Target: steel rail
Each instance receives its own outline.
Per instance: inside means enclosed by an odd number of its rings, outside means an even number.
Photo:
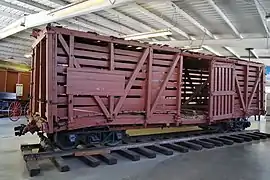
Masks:
[[[207,135],[201,135],[189,137],[179,138],[175,138],[163,140],[159,140],[148,142],[142,142],[126,144],[112,147],[98,147],[90,148],[78,149],[57,151],[53,151],[33,153],[31,152],[23,153],[23,157],[25,161],[32,160],[38,160],[50,158],[54,157],[73,156],[79,156],[94,155],[110,153],[113,151],[126,149],[143,147],[148,146],[152,146],[156,145],[165,144],[175,143],[193,140],[199,139],[216,138],[222,136],[228,136],[240,134],[259,132],[259,131],[260,130],[257,129],[253,130],[249,130],[233,132],[225,133],[218,133]]]

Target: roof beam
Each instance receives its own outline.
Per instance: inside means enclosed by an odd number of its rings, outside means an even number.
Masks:
[[[15,15],[17,14],[12,14],[3,10],[1,10],[0,13],[0,15],[11,19],[17,19],[21,17],[22,16]]]
[[[109,9],[105,11],[107,11],[107,12],[116,16],[120,18],[125,20],[128,24],[129,22],[129,27],[132,27],[134,28],[132,29],[136,29],[140,31],[141,32],[146,32],[144,31],[150,32],[155,31],[157,30],[145,24],[130,17],[124,14],[119,12],[119,11],[113,9]],[[163,38],[168,39],[170,39],[166,36],[162,36]],[[131,25],[132,23],[132,26]]]
[[[32,42],[30,41],[25,40],[25,39],[14,37],[9,37],[7,38],[6,38],[2,40],[0,40],[0,45],[1,43],[1,42],[5,43],[9,43],[25,46],[31,46],[32,44]]]
[[[89,30],[98,32],[102,34],[108,34],[110,33],[115,35],[115,32],[112,32],[108,30],[104,30],[106,29],[101,27],[101,26],[93,24],[93,23],[86,20],[82,18],[78,17],[75,19],[77,20],[71,19],[67,22],[63,21],[61,23],[62,25],[67,26],[70,28],[78,30],[79,29],[85,31],[89,31]],[[53,8],[41,4],[36,2],[34,2],[31,0],[18,0],[26,4],[33,6],[33,7],[37,7],[44,10],[49,10],[53,9]],[[59,0],[55,2],[54,3],[62,5],[66,5],[71,3],[69,3],[65,2],[61,0]],[[75,26],[78,25],[78,27]]]
[[[146,31],[155,31],[155,29],[150,27],[150,26],[145,25],[145,24],[130,17],[113,9],[109,9],[105,11],[107,11],[107,12],[115,15],[119,17],[120,18],[124,19],[131,24],[136,25],[136,28],[140,29],[144,29]]]
[[[31,59],[23,58],[14,56],[14,59],[10,59],[9,60],[10,56],[2,55],[0,52],[0,60],[8,62],[23,64],[25,64],[30,65],[31,63]]]
[[[25,8],[21,6],[16,5],[10,2],[8,2],[1,0],[0,2],[0,6],[1,5],[14,9],[18,10],[25,13],[32,14],[36,12],[33,10],[31,10],[27,8]]]
[[[239,47],[244,49],[246,47],[257,49],[266,49],[268,44],[268,38],[248,38],[244,39],[213,39],[197,40],[189,41],[191,40],[187,40],[181,41],[183,40],[167,41],[159,41],[153,42],[151,43],[161,44],[165,44],[170,45],[174,47],[182,47],[187,46],[200,47],[203,43],[203,45],[214,46],[214,45],[219,46],[227,46],[232,48],[235,47]]]
[[[267,38],[268,36],[269,38],[270,34],[266,21],[265,16],[266,14],[260,9],[262,9],[258,1],[259,0],[254,0],[254,2],[256,6],[258,12],[260,16],[262,23],[267,34]]]
[[[31,50],[31,48],[27,48],[20,46],[18,46],[10,44],[0,44],[0,49],[3,50],[4,50],[5,47],[7,51],[13,51],[11,50],[25,52],[30,52]]]
[[[175,3],[171,2],[170,2],[171,4],[176,10],[179,14],[185,18],[195,26],[205,33],[210,37],[214,39],[217,39],[217,37],[213,35],[210,31],[203,26],[197,21],[188,14],[183,10],[176,5]]]
[[[29,50],[30,52],[31,48],[31,45],[25,45],[13,42],[6,42],[0,41],[0,46],[12,48],[16,49]]]
[[[252,49],[251,51],[250,49],[250,51],[256,59],[259,59],[259,57],[256,52]]]
[[[80,26],[88,29],[87,31],[91,30],[92,31],[97,32],[101,34],[115,36],[119,36],[119,33],[115,31],[108,29],[102,26],[97,25],[93,23],[82,18],[76,18],[76,20],[74,19],[70,19],[69,22],[63,24],[67,24],[65,25],[70,26],[69,23],[70,21],[73,24],[78,25]]]
[[[115,7],[128,2],[133,1],[131,0],[118,0],[113,4],[112,5],[110,1],[100,1],[86,0],[88,1],[83,1],[79,3],[73,3],[69,5],[49,11],[44,11],[26,16],[20,19],[9,25],[5,28],[1,29],[0,34],[0,39],[2,39],[9,36],[29,28],[61,20],[74,17],[93,12],[106,9]],[[20,25],[24,22],[24,26]]]
[[[8,57],[17,57],[24,58],[24,53],[9,52],[2,51],[0,51],[0,55],[4,55]]]
[[[239,54],[238,54],[230,47],[224,46],[224,48],[232,54],[239,59],[241,58]]]
[[[102,22],[103,26],[104,26],[108,25],[106,26],[111,29],[116,30],[121,33],[124,34],[135,34],[139,33],[139,32],[122,25],[123,24],[116,23],[101,16],[97,15],[93,13],[87,15],[85,15],[86,19],[91,19],[90,21],[94,20]]]
[[[202,45],[202,49],[203,48],[212,53],[213,54],[217,55],[218,56],[224,56],[222,55],[218,52],[216,51],[211,47],[204,45]]]
[[[88,25],[84,25],[85,26],[89,25],[88,24],[92,24],[90,25],[96,28],[89,28],[92,29],[94,31],[98,31],[97,29],[104,34],[110,34],[111,30],[105,33],[104,32],[104,30],[100,30],[102,26],[98,25],[96,25],[87,19],[95,19],[104,22],[99,24],[108,24],[108,28],[114,30],[118,31],[117,36],[121,33],[126,34],[134,34],[138,33],[138,31],[134,31],[131,29],[117,23],[112,22],[107,19],[95,14],[88,14],[86,18],[78,17],[77,16],[76,21],[78,21],[78,23],[75,23],[75,21],[73,20],[68,20],[71,21],[76,24],[80,24],[82,25],[80,26],[84,26],[81,24],[82,21],[87,24]],[[37,7],[44,10],[50,10],[54,8],[32,1],[33,0],[18,0],[26,4],[30,5],[34,7]],[[63,3],[66,5],[70,3],[64,2]],[[114,34],[115,36],[115,33],[114,31],[111,35]],[[57,2],[60,3],[60,2],[61,1]],[[122,32],[124,31],[125,33]]]
[[[12,37],[20,39],[31,42],[34,41],[34,38],[29,35],[31,34],[25,33],[18,33],[11,36]]]
[[[14,54],[18,53],[16,54],[20,53],[24,55],[26,53],[30,53],[28,51],[24,50],[15,49],[7,47],[0,46],[0,53],[6,52],[7,53],[16,53]]]
[[[53,9],[47,6],[36,2],[31,0],[16,0],[18,1],[28,5],[30,5],[37,8],[44,10],[48,10]]]
[[[238,37],[242,39],[243,37],[240,33],[228,18],[216,4],[213,0],[206,0],[216,11],[223,19],[229,26]]]
[[[219,38],[214,35],[206,28],[193,18],[183,10],[176,5],[175,3],[171,2],[170,2],[173,7],[175,7],[176,11],[190,22],[195,26],[205,33],[207,35],[213,39],[217,39]],[[210,47],[209,46],[205,46],[204,48],[212,53],[217,55],[221,55],[220,53],[214,50]],[[226,47],[223,48],[227,49]]]
[[[140,12],[153,19],[162,24],[168,28],[169,28],[176,32],[182,36],[186,38],[191,40],[195,38],[190,37],[187,33],[186,33],[180,29],[169,22],[165,20],[151,12],[147,10],[141,6],[135,3],[131,5],[136,8],[140,11]]]
[[[69,3],[63,0],[49,0],[49,1],[54,3],[57,4],[64,6],[69,4]]]

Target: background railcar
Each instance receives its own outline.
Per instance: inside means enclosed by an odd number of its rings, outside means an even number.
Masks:
[[[25,115],[29,105],[29,98],[30,92],[29,94],[30,88],[30,73],[28,72],[23,72],[15,70],[11,70],[2,68],[0,68],[0,75],[1,79],[0,84],[0,116],[8,116],[12,121],[16,121],[19,119],[21,115]],[[3,62],[1,61],[0,61],[1,64]]]
[[[70,132],[78,132],[84,128],[107,128],[108,132],[112,130],[124,130],[130,128],[190,125],[202,125],[206,126],[218,124],[222,122],[241,121],[244,129],[246,125],[246,118],[253,115],[261,115],[265,113],[264,100],[265,77],[263,64],[241,60],[189,52],[184,50],[164,46],[143,44],[136,41],[127,41],[117,38],[53,27],[49,27],[40,33],[33,47],[33,53],[30,112],[33,118],[30,126],[26,128],[25,132],[32,128],[41,130],[51,135],[69,132],[70,139],[75,139],[76,135],[71,136]]]

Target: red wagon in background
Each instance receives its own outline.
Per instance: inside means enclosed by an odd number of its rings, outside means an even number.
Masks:
[[[28,131],[32,132],[39,131],[45,132],[50,139],[61,147],[74,147],[82,141],[87,144],[100,143],[106,141],[106,143],[113,144],[122,138],[126,129],[138,128],[191,125],[199,125],[206,128],[216,128],[224,130],[244,129],[250,125],[246,118],[253,115],[261,115],[265,113],[264,100],[264,92],[265,84],[264,65],[260,63],[190,52],[181,49],[164,46],[144,44],[136,41],[128,41],[113,37],[108,37],[95,34],[54,27],[50,27],[40,32],[33,46],[33,59],[32,70],[30,112],[32,117],[30,122],[27,126],[23,126],[17,134],[21,135]]]

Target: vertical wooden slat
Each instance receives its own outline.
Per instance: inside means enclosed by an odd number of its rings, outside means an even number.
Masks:
[[[52,111],[52,105],[51,107],[52,101],[52,81],[51,83],[52,75],[51,71],[52,67],[52,62],[51,62],[53,50],[52,47],[52,43],[53,39],[52,38],[52,34],[50,33],[48,33],[46,39],[46,65],[47,63],[46,70],[46,102],[47,100],[46,107],[46,111],[45,116],[47,117],[48,121],[48,127],[50,132],[54,132],[52,130],[53,126]]]
[[[187,76],[185,76],[184,87],[184,98],[183,98],[185,102],[187,98]],[[184,70],[184,69],[183,68],[183,70]],[[185,70],[186,72],[186,69]]]
[[[114,63],[114,45],[113,43],[109,43],[110,60],[109,67],[110,71],[113,71],[115,67],[113,66],[115,66]],[[114,96],[110,96],[109,99],[109,111],[112,116],[114,109]]]
[[[213,116],[215,116],[216,112],[216,107],[214,107],[215,96],[213,96],[213,92],[215,91],[216,87],[215,88],[216,84],[216,72],[217,74],[216,70],[217,70],[215,66],[214,68],[214,61],[211,61],[209,65],[209,87],[210,91],[209,104],[208,115],[209,113],[209,125],[213,120]]]
[[[261,110],[261,91],[262,77],[260,77],[260,81],[259,84],[261,85],[258,86],[257,95],[257,100],[258,110],[258,114],[260,114]],[[257,73],[259,76],[260,71],[260,67],[257,67]],[[256,115],[255,117],[255,122],[256,120]],[[262,76],[264,75],[263,73]]]
[[[147,120],[149,120],[151,115],[151,110],[152,94],[152,74],[153,58],[153,49],[151,48],[149,49],[148,64],[148,69],[147,74],[148,72],[147,85],[147,95],[146,108],[146,112]]]
[[[32,106],[32,112],[34,113],[38,112],[38,105],[39,89],[39,82],[40,66],[40,44],[38,44],[35,49],[35,55],[33,71],[33,77],[34,75],[33,82],[34,82],[33,87],[33,94],[32,103],[33,101]]]
[[[217,74],[218,72],[217,76],[217,80],[218,84],[217,91],[220,91],[221,87],[220,77],[221,75],[220,67],[216,67],[217,69]]]
[[[36,48],[37,47],[33,48],[32,52],[32,56],[31,69],[31,73],[30,88],[30,100],[29,109],[31,116],[34,113],[33,108],[33,98],[34,92],[33,94],[34,90],[33,92],[34,86],[34,66],[35,56]],[[7,73],[6,76],[7,78]],[[6,83],[5,84],[6,86]]]
[[[224,83],[224,91],[230,91],[228,88],[228,72],[229,68],[225,67],[227,68],[224,68],[224,78],[225,76]]]
[[[220,71],[218,67],[215,67],[216,71],[217,71],[217,75],[216,78],[217,84],[216,91],[219,91],[220,89],[220,79],[219,78],[220,74],[219,73]],[[216,115],[214,116],[218,116],[219,114],[219,96],[215,96],[216,102],[216,108],[215,106],[216,111]]]
[[[219,91],[223,92],[224,90],[224,72],[225,68],[224,67],[220,67],[221,72],[221,76],[219,77],[221,80],[221,90]],[[222,95],[220,95],[220,115],[223,115],[224,113],[224,96]]]
[[[72,67],[73,69],[74,65],[74,42],[75,44],[74,40],[74,36],[70,35],[69,48],[69,55],[68,53],[69,57],[69,67]]]
[[[230,69],[226,67],[225,69],[224,67],[224,75],[225,79],[224,80],[224,91],[230,91],[228,88],[228,69]],[[227,101],[229,96],[227,95],[225,95],[224,98],[224,114],[228,114],[227,107],[228,109],[228,101]]]
[[[218,89],[218,69],[215,67],[209,70],[211,71],[208,72],[212,73],[210,72],[214,71],[214,77],[211,77],[214,79],[213,83],[212,87],[213,85],[213,91],[217,91]],[[213,99],[213,109],[212,107],[213,111],[213,115],[216,116],[217,114],[217,97],[212,95]],[[212,83],[212,80],[211,81]]]
[[[46,76],[47,74],[46,81],[46,97],[47,101],[46,108],[47,109],[46,114],[48,121],[48,132],[53,134],[53,130],[54,126],[53,125],[57,118],[57,107],[56,102],[57,98],[57,94],[56,69],[57,65],[55,60],[57,53],[57,41],[56,34],[48,31],[46,39],[46,47],[47,51],[46,58]]]
[[[249,64],[246,65],[245,82],[244,80],[245,84],[244,86],[245,90],[245,102],[244,100],[245,103],[246,111],[248,111],[247,104],[248,106],[248,95],[249,97],[248,89],[249,75]]]
[[[230,90],[231,92],[232,88],[232,84],[234,84],[234,80],[232,80],[232,68],[228,68],[228,90]]]
[[[182,80],[183,61],[183,57],[182,54],[179,61],[178,72],[177,87],[177,118],[180,118],[181,108],[181,96]]]
[[[224,95],[224,114],[228,114],[227,111],[227,98],[232,95]]]
[[[227,89],[228,91],[232,91],[232,76],[231,72],[232,70],[233,69],[229,68],[227,70],[227,77],[228,75],[227,82]],[[228,96],[227,105],[227,113],[230,114],[231,114],[231,106],[234,106],[234,104],[231,104],[231,97],[235,98],[234,97],[234,95],[232,96]]]
[[[262,68],[262,75],[261,82],[262,80],[261,87],[261,93],[260,91],[261,95],[261,100],[262,106],[261,106],[263,111],[267,110],[265,108],[265,88],[266,80],[265,71],[265,67],[264,66],[260,67]]]
[[[228,68],[226,67],[225,67],[223,72],[224,74],[223,73],[224,79],[224,91],[227,92],[228,91],[227,88],[227,82],[228,84],[227,80],[228,78],[227,77],[227,73],[226,73]],[[227,107],[226,99],[227,101],[227,95],[224,95],[224,99],[223,106],[224,104],[223,110],[224,108],[223,113],[226,114],[227,114],[226,105]]]
[[[225,68],[224,67],[220,67],[221,72],[221,76],[218,78],[221,78],[221,90],[219,91],[224,91],[224,81],[225,77],[224,76],[224,72]]]
[[[68,59],[69,61],[69,67],[73,68],[74,66],[74,36],[70,35],[69,48],[69,55],[68,53],[69,59]],[[74,105],[73,96],[72,94],[68,94],[68,118],[70,122],[73,122],[74,111],[73,110]],[[64,42],[64,39],[63,40]]]
[[[218,68],[214,67],[216,68],[213,68],[213,69],[215,73],[214,78],[214,91],[218,91]]]
[[[52,113],[53,121],[57,121],[58,120],[57,117],[57,69],[56,71],[57,63],[57,55],[58,51],[57,46],[58,43],[57,34],[53,34],[52,41],[53,39],[52,46],[53,49],[52,54],[52,63],[53,67],[51,71],[52,71],[52,109],[53,109]],[[53,127],[52,125],[51,131],[53,131]]]
[[[39,110],[41,117],[45,118],[46,104],[45,105],[46,97],[46,70],[45,72],[46,66],[46,43],[45,39],[44,39],[40,41],[40,76],[39,99],[39,105],[40,109]]]
[[[225,76],[226,78],[225,82],[226,86],[225,84],[226,91],[231,91],[230,86],[231,81],[230,80],[231,76],[230,78],[230,69],[232,68],[226,68],[226,72]],[[226,112],[226,114],[230,114],[229,106],[230,106],[229,102],[230,96],[226,96],[225,106],[226,110],[225,108]]]
[[[231,77],[232,75],[230,86],[231,84],[231,91],[235,92],[235,84],[236,86],[235,82],[236,78],[235,65],[232,65],[232,68],[230,68],[231,72]],[[235,97],[233,94],[231,97],[231,102],[230,100],[229,106],[231,107],[230,109],[232,114],[234,114],[234,107]]]

